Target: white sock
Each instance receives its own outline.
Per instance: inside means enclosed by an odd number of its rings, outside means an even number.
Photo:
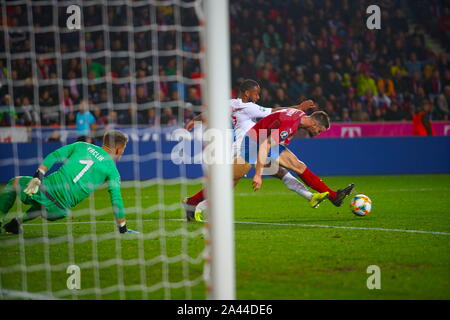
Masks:
[[[201,212],[206,210],[208,206],[208,204],[207,200],[205,200],[201,201],[197,206],[196,205],[195,212]]]
[[[297,179],[290,173],[289,172],[281,179],[288,189],[293,191],[295,192],[309,201],[312,197],[312,193]]]

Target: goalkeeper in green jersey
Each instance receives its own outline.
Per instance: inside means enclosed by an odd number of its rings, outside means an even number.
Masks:
[[[90,195],[93,191],[106,182],[107,183],[113,210],[120,233],[138,233],[135,231],[127,229],[126,224],[124,207],[120,189],[120,176],[115,163],[122,155],[129,138],[121,131],[113,130],[105,133],[102,147],[83,142],[77,142],[60,148],[48,155],[41,164],[33,177],[22,176],[11,179],[0,194],[0,232],[15,234],[21,233],[21,223],[41,216],[50,221],[61,219],[67,216],[68,211]],[[2,226],[4,218],[15,202],[17,195],[24,204],[32,206],[21,216],[13,219]],[[57,162],[65,163],[56,171],[44,178],[45,173]]]

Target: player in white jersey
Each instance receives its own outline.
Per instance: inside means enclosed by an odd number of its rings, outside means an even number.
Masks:
[[[235,156],[239,154],[242,142],[246,134],[255,124],[260,119],[274,112],[285,108],[266,108],[256,104],[260,97],[260,86],[256,81],[248,79],[243,82],[240,89],[240,94],[239,98],[230,100],[231,114],[232,122],[235,135],[235,140],[233,143],[233,155]],[[285,168],[280,167],[274,176],[282,181],[288,189],[295,192],[307,200],[310,204],[312,208],[317,208],[321,201],[327,198],[329,192],[317,193],[312,193],[296,178]],[[200,192],[191,197],[184,199],[183,204],[185,208],[188,221],[201,220],[201,210],[194,210],[204,199],[203,191]],[[291,107],[302,110],[310,109],[314,107],[313,101],[307,100],[299,105]],[[195,121],[201,121],[203,117],[199,115],[189,122],[185,128],[188,130],[193,129]],[[199,207],[204,207],[204,204]]]
[[[231,99],[230,102],[232,123],[234,131],[233,154],[235,154],[240,148],[243,139],[248,130],[250,130],[256,122],[257,119],[262,118],[272,113],[274,109],[262,107],[253,102],[244,102],[241,97],[236,99]]]
[[[269,108],[263,107],[255,103],[259,100],[260,89],[259,85],[255,80],[246,79],[241,86],[241,93],[239,98],[230,100],[231,114],[232,122],[235,135],[235,140],[233,144],[233,151],[238,151],[246,134],[256,123],[259,119],[263,118],[272,113],[285,108],[281,107],[275,108]],[[314,102],[311,100],[307,100],[296,106],[289,107],[305,111],[314,108]]]

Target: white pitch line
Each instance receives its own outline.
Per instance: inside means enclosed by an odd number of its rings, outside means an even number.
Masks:
[[[403,188],[399,189],[390,189],[378,191],[372,191],[369,193],[376,193],[383,192],[383,193],[390,192],[388,193],[397,192],[419,192],[442,191],[450,191],[450,188],[413,188],[407,189],[409,188]],[[278,195],[296,195],[296,193],[294,192],[278,191],[274,192],[235,192],[234,195],[237,196],[243,197],[250,196],[266,196],[271,195],[269,196]],[[356,194],[360,192],[354,191],[352,193]]]
[[[360,227],[345,226],[323,225],[302,224],[288,223],[272,223],[264,222],[238,221],[234,223],[241,224],[246,224],[265,225],[288,226],[308,227],[317,228],[325,228],[348,229],[364,230],[377,231],[397,232],[410,233],[434,234],[444,235],[450,235],[450,233],[444,232],[427,231],[419,230],[397,229],[380,228]]]
[[[379,231],[390,232],[413,233],[427,234],[444,235],[450,235],[449,232],[428,231],[422,230],[396,229],[368,227],[339,226],[333,225],[310,224],[292,223],[261,222],[249,221],[235,221],[235,224],[244,224],[261,225],[284,226],[300,227],[313,228],[328,228],[341,229],[358,230]],[[89,224],[93,222],[89,221],[86,221],[84,222],[64,222],[46,223],[50,226],[53,225],[76,224]],[[24,224],[24,226],[41,226],[43,223],[36,223],[34,224]],[[115,224],[111,221],[98,221],[95,223],[102,223]],[[149,221],[159,221],[159,219],[143,219],[142,222]],[[172,221],[186,221],[183,219],[166,219]],[[127,220],[130,221],[137,221],[135,220]]]
[[[20,298],[36,300],[57,300],[59,299],[52,296],[50,296],[39,294],[26,292],[11,290],[5,289],[1,289],[0,287],[0,293],[6,296],[9,296],[15,298]]]

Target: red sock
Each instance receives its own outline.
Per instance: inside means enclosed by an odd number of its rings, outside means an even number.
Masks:
[[[187,199],[187,203],[191,205],[195,205],[195,206],[199,204],[200,202],[204,200],[204,191],[203,189],[199,191],[199,192],[192,196]]]
[[[329,197],[333,200],[336,196],[336,192],[328,187],[324,182],[311,171],[307,168],[306,169],[301,175],[298,176],[308,185],[308,186],[317,191],[321,193],[329,191]]]

